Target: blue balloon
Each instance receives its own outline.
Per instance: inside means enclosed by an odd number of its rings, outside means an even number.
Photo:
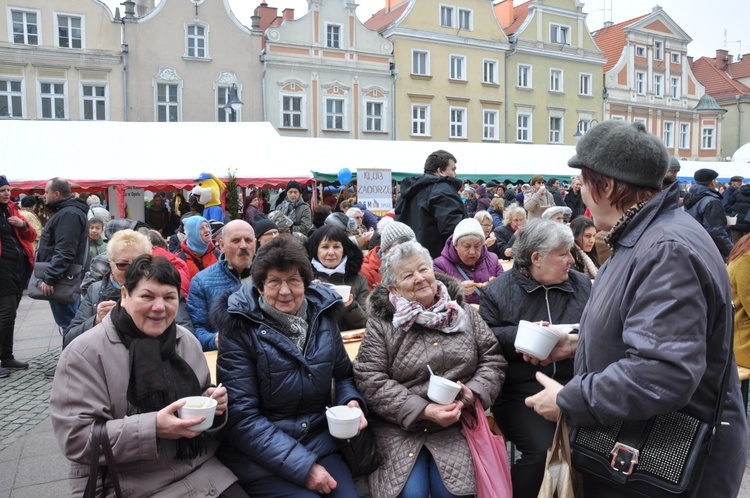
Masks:
[[[347,168],[342,168],[338,173],[338,179],[341,184],[344,185],[348,184],[351,181],[352,177],[352,172]]]

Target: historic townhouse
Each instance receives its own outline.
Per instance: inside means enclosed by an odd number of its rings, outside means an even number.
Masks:
[[[0,119],[12,118],[74,120],[123,120],[122,105],[123,71],[120,41],[120,26],[106,6],[96,0],[7,0],[0,9]]]
[[[392,139],[394,126],[392,53],[393,44],[377,33],[365,27],[358,19],[355,12],[357,4],[352,1],[328,0],[310,0],[308,13],[295,21],[287,8],[280,25],[265,29],[265,47],[261,56],[262,65],[263,120],[270,121],[283,136],[366,139]],[[262,4],[255,12],[264,28],[267,21],[277,25],[276,9]]]
[[[364,25],[379,32],[393,43],[395,68],[397,76],[393,106],[398,109],[395,120],[395,135],[398,140],[467,141],[474,142],[500,142],[505,140],[505,53],[509,47],[508,41],[494,16],[491,0],[405,0],[397,5],[395,1],[386,0],[386,7],[375,14]]]
[[[727,50],[716,50],[716,58],[702,57],[693,62],[692,69],[696,77],[705,88],[707,94],[714,98],[719,106],[727,111],[723,118],[719,157],[730,157],[743,145],[750,142],[750,53],[743,56],[741,60],[735,62]]]
[[[634,121],[642,121],[652,133],[662,138],[671,155],[681,159],[700,160],[715,160],[720,158],[721,122],[724,111],[708,98],[701,99],[705,91],[692,72],[687,54],[687,46],[692,39],[657,5],[651,13],[617,24],[606,26],[594,34],[595,41],[605,54],[604,83],[608,94],[606,102],[606,118]]]
[[[603,119],[603,88],[601,82],[605,60],[602,52],[596,45],[587,28],[583,4],[577,0],[533,0],[514,7],[513,0],[505,0],[494,5],[497,16],[512,45],[507,60],[508,141],[520,143],[555,144],[575,145],[577,137]]]
[[[262,33],[256,18],[251,28],[241,24],[231,11],[227,0],[161,0],[154,9],[152,0],[137,1],[138,12],[133,8],[136,2],[125,2],[125,12],[123,18],[123,40],[126,66],[125,83],[126,121],[262,121],[262,95],[259,84],[261,71],[260,54]],[[243,105],[234,110],[226,106],[234,92]]]

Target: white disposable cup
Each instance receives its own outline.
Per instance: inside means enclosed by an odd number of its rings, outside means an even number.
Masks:
[[[728,225],[733,226],[731,225],[736,225],[737,220],[737,216],[736,215],[734,216],[726,216],[727,224]]]
[[[344,302],[348,301],[349,297],[351,293],[351,286],[347,285],[334,285],[333,290],[339,294]]]
[[[431,375],[427,394],[429,399],[439,404],[448,404],[453,402],[461,389],[461,386],[455,382],[437,375]]]
[[[330,434],[334,437],[340,439],[348,439],[356,436],[358,432],[362,413],[361,409],[354,407],[350,407],[343,405],[334,406],[326,410],[326,415]]]
[[[189,427],[190,430],[201,432],[210,428],[213,424],[217,403],[216,399],[203,396],[193,396],[183,398],[179,401],[186,401],[182,408],[178,409],[178,418],[192,418],[204,416],[205,420],[198,424]],[[209,401],[208,405],[204,407],[207,401]]]
[[[546,329],[540,325],[524,320],[519,321],[518,329],[514,345],[516,349],[538,359],[543,360],[547,358],[557,343],[560,337],[553,332]]]

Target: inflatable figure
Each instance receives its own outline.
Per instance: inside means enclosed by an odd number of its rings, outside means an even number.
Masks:
[[[197,197],[199,203],[204,206],[203,217],[208,220],[212,220],[224,222],[224,211],[221,204],[221,192],[226,190],[226,185],[218,178],[213,174],[203,172],[199,177],[194,180],[196,184],[191,193]]]

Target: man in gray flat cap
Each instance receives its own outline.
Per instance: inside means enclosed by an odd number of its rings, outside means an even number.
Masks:
[[[733,245],[726,231],[726,218],[722,203],[722,199],[716,188],[716,180],[718,173],[712,169],[704,168],[697,170],[694,174],[695,184],[684,198],[684,205],[685,211],[698,221],[709,234],[725,260],[731,252]]]

